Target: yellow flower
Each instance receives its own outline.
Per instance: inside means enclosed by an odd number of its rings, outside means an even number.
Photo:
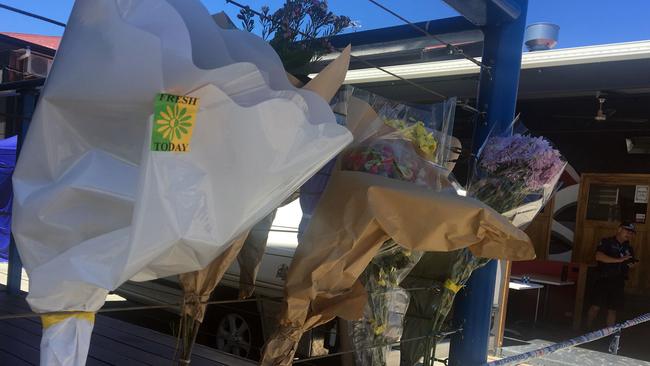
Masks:
[[[168,105],[165,111],[161,111],[160,114],[161,119],[156,121],[157,128],[157,132],[161,133],[163,138],[169,140],[171,143],[181,139],[183,135],[187,134],[192,125],[190,121],[192,117],[187,114],[186,108],[179,109],[179,105],[174,105],[174,108]]]
[[[387,125],[396,129],[401,130],[407,128],[406,123],[404,120],[396,119],[385,119],[384,122]]]
[[[399,130],[402,135],[416,145],[422,152],[428,160],[434,161],[437,147],[437,142],[432,132],[428,131],[423,122],[419,121],[409,126],[404,120],[392,119],[385,119],[384,123],[389,126]]]
[[[375,326],[373,330],[375,335],[379,335],[385,332],[386,328],[385,324],[380,326]]]
[[[434,137],[432,132],[428,132],[426,128],[422,122],[417,122],[416,124],[410,127],[405,133],[406,137],[415,143],[425,155],[427,159],[432,160],[434,159],[434,154],[436,150],[437,146],[437,142]]]
[[[378,275],[377,284],[382,287],[386,287],[387,284],[386,279],[387,276],[386,273],[383,268],[382,269],[381,267]]]

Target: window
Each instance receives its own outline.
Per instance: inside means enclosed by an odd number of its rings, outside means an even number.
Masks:
[[[637,190],[637,186],[633,185],[616,185],[590,184],[586,218],[589,220],[606,221],[628,221],[640,223],[645,223],[645,214],[647,210],[647,202],[643,203],[635,202],[635,194]]]

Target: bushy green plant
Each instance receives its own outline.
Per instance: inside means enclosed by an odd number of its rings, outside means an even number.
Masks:
[[[329,42],[329,37],[340,33],[351,24],[350,18],[346,16],[337,16],[329,10],[326,0],[287,0],[281,8],[272,13],[268,6],[263,6],[260,11],[261,15],[257,14],[249,8],[241,9],[237,17],[241,22],[243,28],[248,31],[253,32],[257,26],[255,17],[261,28],[260,32],[263,39],[267,40],[279,55],[286,70],[294,73],[303,74],[307,72],[307,66],[318,59],[333,48]]]

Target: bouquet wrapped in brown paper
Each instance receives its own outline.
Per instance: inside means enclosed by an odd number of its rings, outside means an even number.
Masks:
[[[413,107],[386,102],[383,98],[374,96],[372,103],[382,107],[378,113],[383,125],[378,125],[374,134],[358,129],[358,134],[369,137],[356,143],[341,154],[341,170],[359,171],[412,183],[436,191],[452,188],[447,165],[452,139],[449,133],[452,129],[455,103],[453,99],[434,105]],[[403,321],[410,299],[410,292],[400,287],[400,283],[417,263],[423,252],[404,249],[391,239],[383,244],[378,254],[372,260],[360,278],[368,294],[368,301],[365,307],[363,318],[350,324],[350,334],[356,349],[355,356],[357,366],[385,364],[392,343],[399,341],[402,335]],[[366,95],[355,90],[356,94],[362,98]]]
[[[542,138],[516,134],[500,136],[489,137],[480,153],[476,172],[470,180],[468,194],[484,203],[500,213],[519,228],[525,228],[533,219],[555,192],[556,185],[566,163],[560,152],[554,149],[549,142]],[[468,281],[473,271],[486,264],[488,259],[479,257],[464,249],[445,256],[447,270],[443,278],[437,278],[442,284],[442,292],[436,295],[417,293],[414,306],[409,309],[404,333],[406,338],[415,338],[430,334],[437,334],[442,330],[457,293]],[[420,358],[431,352],[422,342],[403,342],[401,346],[401,366],[411,366],[417,364]],[[428,283],[435,278],[428,270],[435,263],[439,263],[442,255],[430,253],[426,255],[414,271],[419,274],[418,278],[410,279],[410,287]],[[414,315],[411,320],[408,315]]]
[[[273,211],[254,226],[252,232],[248,230],[230,243],[228,249],[214,260],[205,268],[199,271],[181,274],[179,278],[184,295],[181,324],[179,332],[179,339],[181,346],[179,359],[181,363],[189,364],[193,346],[205,314],[207,301],[229,267],[237,259],[240,265],[240,297],[244,298],[249,296],[253,293],[255,279],[266,243],[268,230],[261,232],[255,229],[269,227],[276,212]],[[337,59],[332,62],[317,76],[302,88],[315,92],[328,102],[333,98],[343,81],[347,72],[350,58],[350,47],[348,46]],[[295,195],[291,195],[283,204],[292,201]]]
[[[451,188],[447,170],[442,167],[446,160],[437,160],[435,150],[430,164],[412,165],[415,154],[420,157],[428,151],[418,146],[417,139],[406,136],[401,127],[391,126],[396,142],[392,144],[376,138],[387,125],[381,109],[395,110],[390,102],[370,103],[371,98],[363,99],[353,95],[344,102],[342,109],[347,118],[347,126],[353,133],[356,145],[343,152],[296,252],[288,274],[285,290],[285,302],[278,329],[265,345],[262,365],[291,365],[301,333],[338,316],[348,320],[356,320],[362,317],[368,296],[359,278],[369,264],[388,240],[411,252],[446,251],[468,248],[477,256],[489,258],[527,259],[534,258],[534,251],[528,237],[499,214],[476,200],[457,196],[454,192],[445,192],[445,188]],[[400,147],[391,162],[380,152],[380,160],[372,158],[372,149],[385,146]],[[409,115],[401,115],[398,120],[410,121]],[[437,189],[431,189],[432,182]]]

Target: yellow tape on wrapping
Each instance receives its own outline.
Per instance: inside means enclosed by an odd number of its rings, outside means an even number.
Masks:
[[[90,323],[94,323],[95,317],[95,312],[71,312],[69,313],[63,313],[43,315],[41,317],[43,328],[46,329],[59,323],[67,319],[72,318],[76,318],[81,320],[85,320]]]
[[[456,293],[461,290],[463,286],[455,283],[451,280],[449,279],[447,279],[444,284],[444,287],[448,289],[454,293]]]

